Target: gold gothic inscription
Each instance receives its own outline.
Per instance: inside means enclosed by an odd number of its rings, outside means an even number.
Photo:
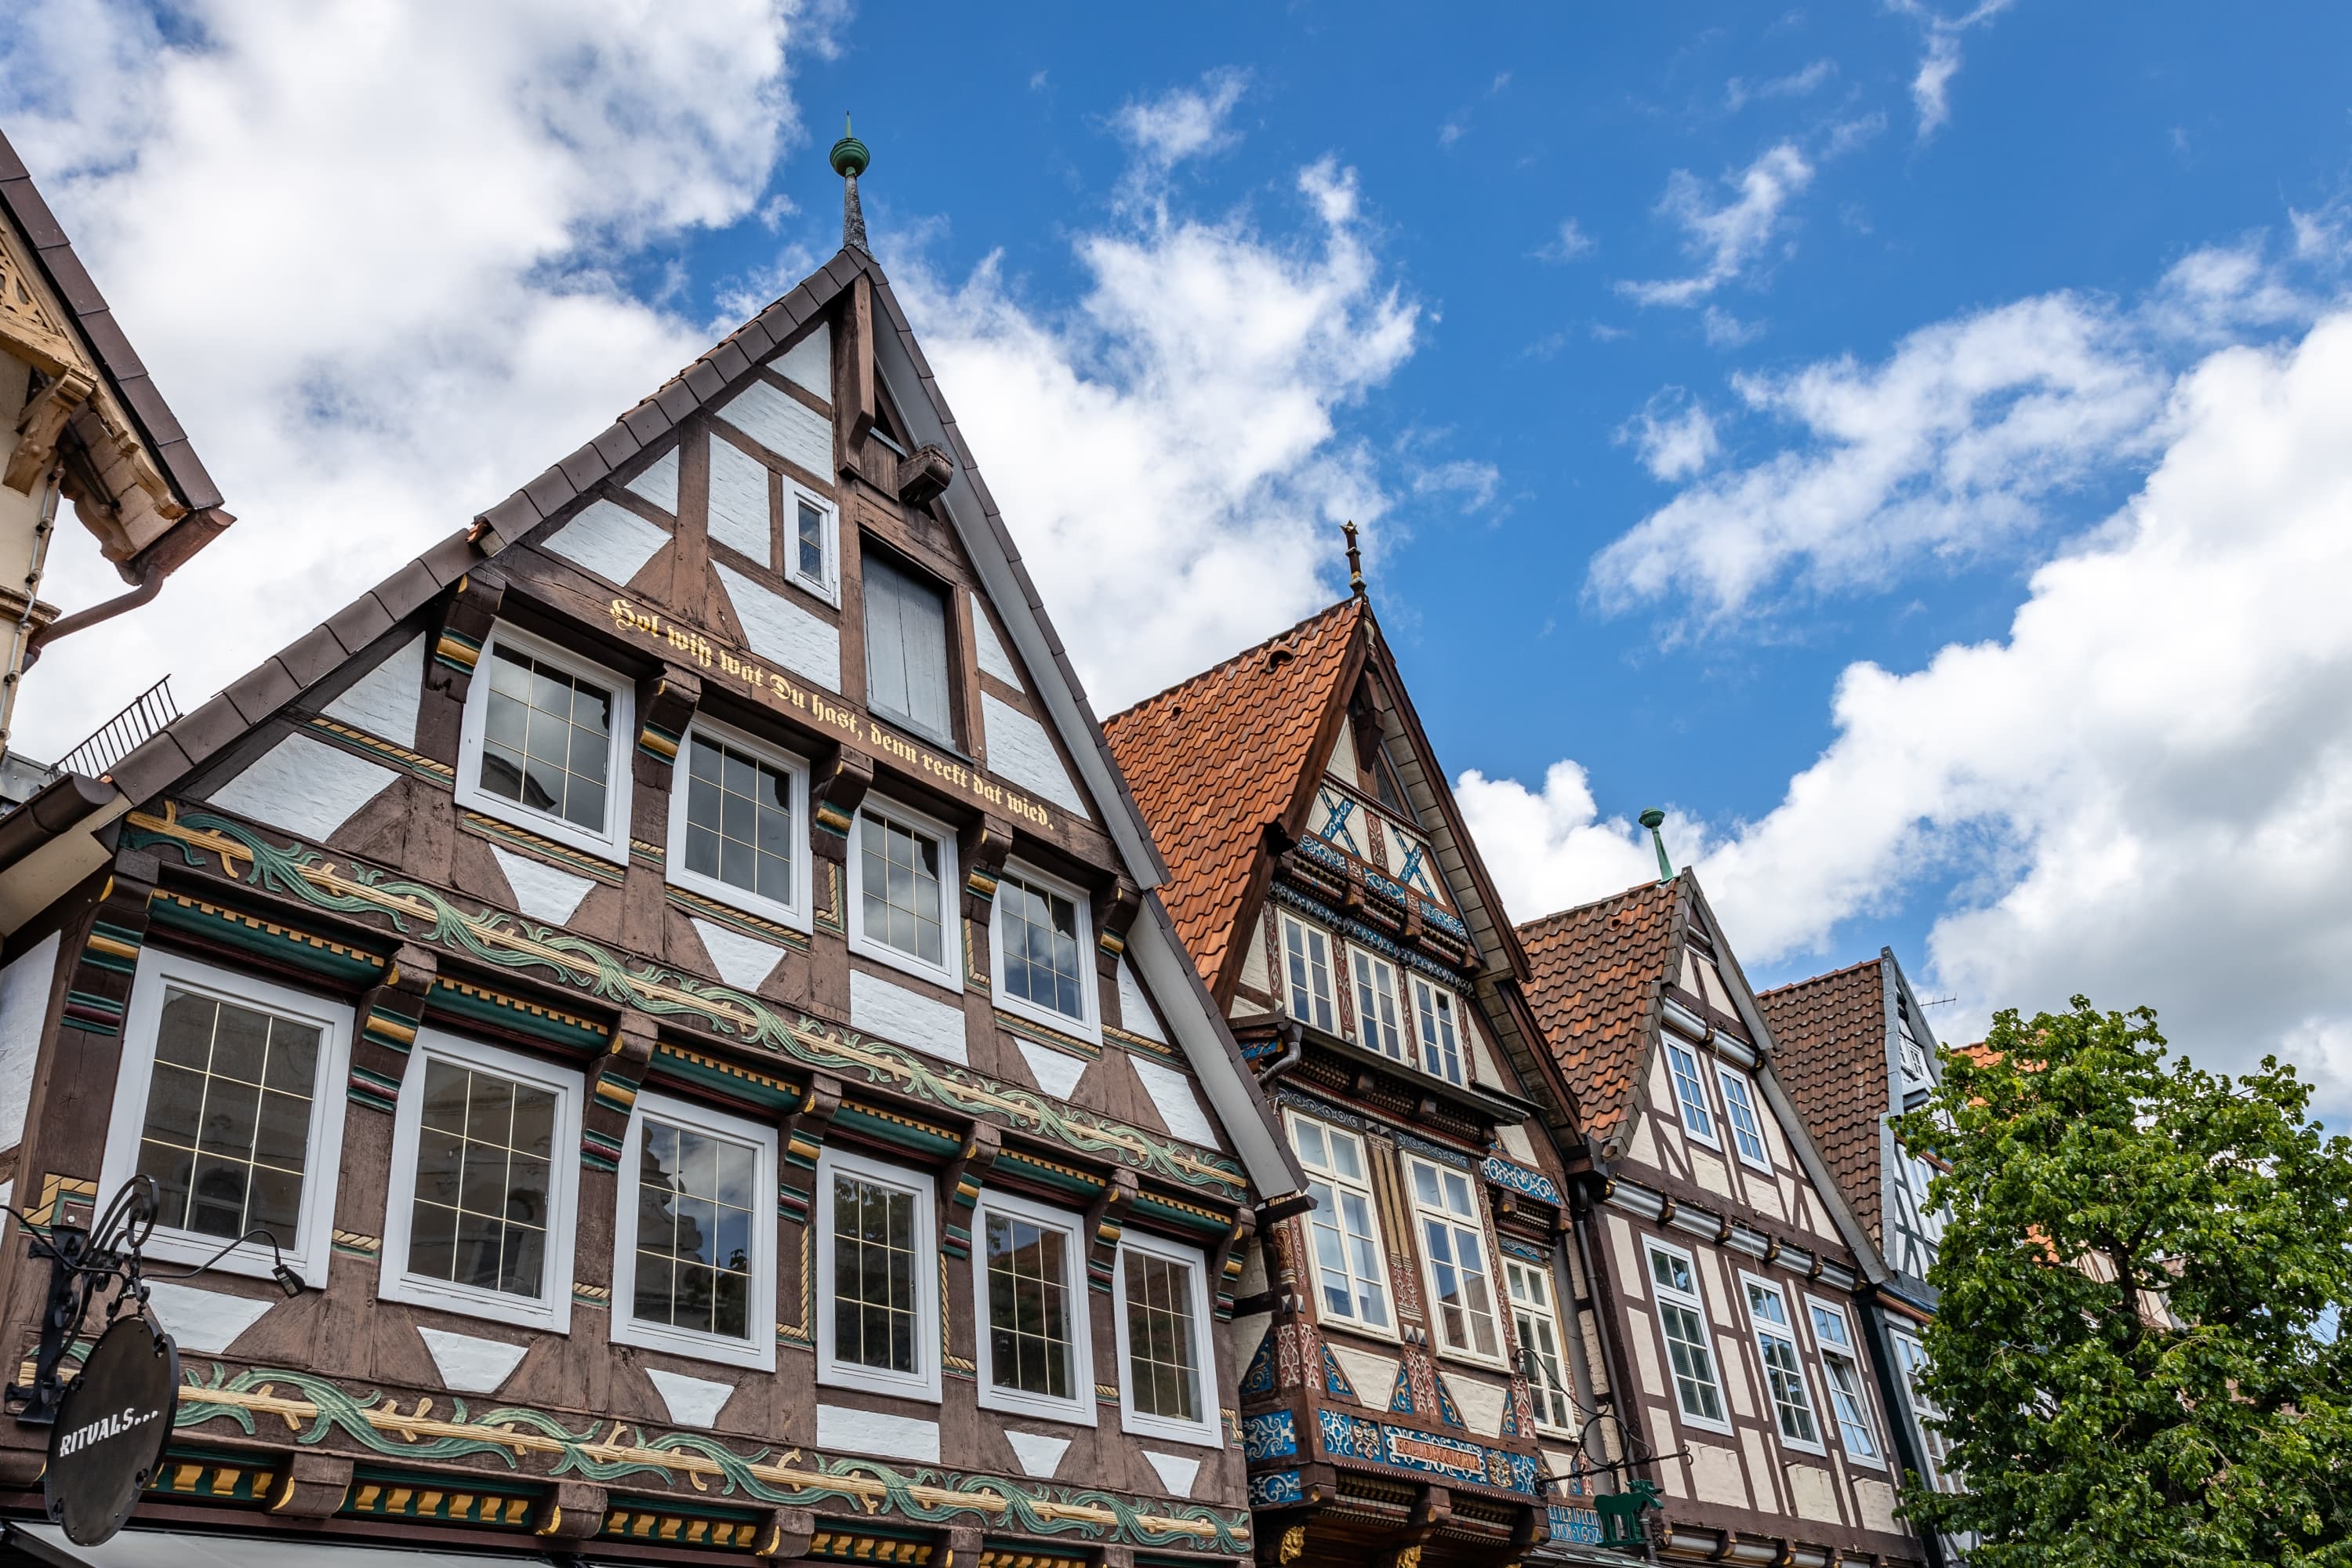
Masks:
[[[669,650],[701,669],[723,675],[733,686],[769,705],[836,730],[869,750],[887,755],[985,805],[1037,826],[1052,828],[1052,816],[1045,805],[987,778],[967,763],[936,754],[908,741],[853,708],[801,687],[780,671],[696,628],[672,621],[619,596],[609,603],[615,628]]]

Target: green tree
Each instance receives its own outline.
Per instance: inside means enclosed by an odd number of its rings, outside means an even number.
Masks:
[[[2068,1013],[2000,1014],[1981,1053],[1951,1053],[1936,1099],[1894,1123],[1906,1145],[1947,1163],[1932,1192],[1950,1211],[1930,1280],[1941,1296],[1925,1377],[1965,1493],[1906,1492],[1907,1512],[1919,1528],[1976,1534],[1972,1568],[2109,1568],[2219,1564],[2352,1565],[2352,1325],[2337,1320],[2352,1299],[2352,1140],[2328,1136],[2307,1114],[2310,1089],[2273,1058],[2236,1080],[2168,1057],[2153,1012],[2101,1013],[2078,995]]]

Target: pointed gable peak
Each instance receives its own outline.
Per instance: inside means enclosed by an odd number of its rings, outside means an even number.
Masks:
[[[1517,929],[1531,972],[1526,993],[1549,1047],[1585,1113],[1587,1133],[1605,1144],[1619,1133],[1638,1096],[1660,990],[1675,972],[1685,926],[1688,878],[1643,883],[1620,893],[1528,922]]]

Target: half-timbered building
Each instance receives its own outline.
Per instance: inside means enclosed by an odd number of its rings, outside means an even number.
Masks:
[[[1583,1458],[1591,1388],[1566,1310],[1588,1289],[1562,1246],[1568,1215],[1553,1136],[1574,1124],[1574,1108],[1541,1069],[1534,1023],[1518,994],[1526,964],[1360,585],[1356,595],[1107,721],[1108,737],[1169,863],[1171,914],[1278,1112],[1314,1201],[1312,1211],[1268,1225],[1244,1279],[1239,1405],[1262,1557],[1274,1563],[1482,1564],[1596,1554],[1595,1492],[1605,1483]]]
[[[1624,1424],[1627,1446],[1664,1497],[1651,1532],[1666,1560],[1829,1564],[1922,1562],[1923,1548],[1894,1513],[1900,1475],[1864,1306],[1875,1256],[1787,1093],[1769,1027],[1692,871],[1520,926],[1532,975],[1528,997],[1584,1116],[1591,1209],[1582,1221],[1597,1279],[1590,1328],[1610,1409]]]
[[[0,980],[0,1068],[17,1200],[42,1228],[81,1226],[127,1182],[151,1180],[161,1209],[144,1249],[154,1315],[176,1337],[184,1377],[169,1451],[132,1528],[279,1535],[315,1564],[372,1540],[627,1563],[841,1562],[968,1568],[1234,1563],[1252,1554],[1231,1310],[1261,1200],[1297,1193],[1304,1180],[1156,892],[1165,873],[1017,553],[856,216],[864,147],[844,139],[849,204],[841,253],[580,448],[82,787],[126,807],[102,839],[65,820],[10,819],[81,872],[65,896],[8,914]],[[32,1358],[50,1275],[18,1242],[0,1260],[10,1364]],[[45,1429],[0,1422],[0,1511],[37,1514]],[[27,1365],[13,1408],[47,1398]]]

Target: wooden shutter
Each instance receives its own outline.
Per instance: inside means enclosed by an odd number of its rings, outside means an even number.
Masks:
[[[868,704],[875,712],[945,744],[954,744],[950,713],[945,597],[939,589],[877,553],[867,553],[864,562]]]

